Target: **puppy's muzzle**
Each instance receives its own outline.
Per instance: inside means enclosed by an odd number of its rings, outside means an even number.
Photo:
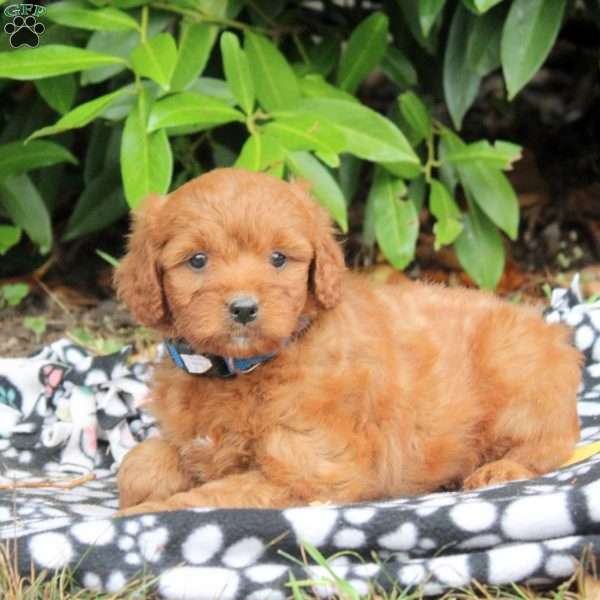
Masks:
[[[249,296],[245,296],[234,299],[230,302],[228,308],[231,319],[236,322],[244,325],[257,319],[259,310],[258,301],[254,298]]]

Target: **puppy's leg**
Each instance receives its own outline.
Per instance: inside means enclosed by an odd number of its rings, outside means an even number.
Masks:
[[[182,490],[189,489],[192,484],[190,479],[182,469],[180,456],[176,448],[164,440],[153,438],[143,442],[130,451],[125,457],[119,469],[117,478],[119,493],[119,504],[121,509],[130,507],[146,500],[163,500]]]
[[[486,455],[497,459],[481,466],[464,480],[464,489],[471,489],[512,480],[538,476],[558,467],[570,456],[579,437],[579,424],[576,408],[576,394],[580,378],[580,354],[566,342],[566,332],[560,327],[546,325],[530,318],[504,314],[504,327],[499,323],[493,323],[494,331],[488,330],[485,338],[479,340],[477,367],[484,376],[480,382],[484,396],[489,403],[486,449]]]
[[[212,481],[190,490],[176,494],[165,500],[145,502],[119,512],[120,516],[126,516],[140,513],[170,511],[188,508],[206,507],[235,508],[283,508],[292,505],[300,500],[295,498],[289,489],[271,482],[259,471],[249,471],[244,473],[230,475],[220,479]]]

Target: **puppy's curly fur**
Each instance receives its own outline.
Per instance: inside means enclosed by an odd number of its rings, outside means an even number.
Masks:
[[[579,433],[575,396],[580,377],[580,354],[567,343],[568,334],[561,326],[545,324],[533,308],[511,305],[485,293],[414,283],[392,286],[377,285],[345,271],[342,252],[335,241],[326,212],[313,202],[304,188],[265,175],[221,168],[191,181],[166,197],[150,197],[136,214],[128,252],[116,274],[117,291],[139,321],[172,337],[184,337],[197,351],[244,358],[276,351],[277,355],[249,373],[225,379],[186,374],[166,359],[155,372],[152,408],[160,424],[163,437],[144,442],[128,454],[119,472],[120,504],[127,513],[201,506],[236,507],[283,507],[318,501],[353,502],[431,491],[448,484],[460,484],[467,489],[546,473],[570,456]],[[259,304],[258,319],[244,325],[233,321],[226,306],[239,294],[255,296]],[[191,270],[187,260],[200,251],[209,257],[202,271]],[[274,250],[287,256],[287,265],[278,269],[269,262]],[[312,322],[303,333],[296,335],[301,321]]]

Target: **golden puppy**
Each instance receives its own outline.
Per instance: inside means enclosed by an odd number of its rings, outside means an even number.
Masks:
[[[560,465],[572,453],[579,431],[575,397],[580,377],[580,355],[567,343],[568,332],[560,326],[545,324],[534,309],[508,304],[486,293],[413,283],[381,287],[345,271],[342,253],[334,239],[326,212],[298,185],[237,169],[219,169],[193,180],[166,197],[151,196],[135,216],[128,252],[115,276],[119,294],[142,324],[160,330],[169,340],[170,354],[157,369],[152,391],[152,409],[160,424],[162,436],[142,443],[127,455],[119,472],[120,504],[125,513],[207,506],[230,507],[284,507],[317,501],[356,502],[430,491],[457,482],[467,489],[540,475]]]

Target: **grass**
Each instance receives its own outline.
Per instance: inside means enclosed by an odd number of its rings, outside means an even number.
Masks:
[[[7,546],[0,547],[0,600],[159,600],[153,589],[155,579],[146,576],[134,579],[119,593],[100,593],[82,589],[77,584],[72,570],[64,569],[50,576],[44,571],[37,573],[32,569],[27,577],[18,573],[15,556],[10,553]],[[570,579],[549,590],[537,591],[525,586],[515,585],[499,587],[483,585],[475,582],[468,588],[451,591],[443,595],[439,600],[600,600],[600,581],[588,573],[595,573],[595,562],[591,552],[581,558],[579,569]],[[386,592],[373,586],[367,595],[359,595],[349,582],[337,576],[330,565],[331,560],[343,555],[356,556],[352,552],[339,553],[327,559],[315,548],[305,542],[300,549],[302,561],[284,553],[289,560],[303,566],[311,564],[321,567],[324,574],[322,578],[297,580],[290,572],[287,597],[293,600],[319,600],[315,588],[324,587],[330,588],[332,600],[425,600],[422,589],[407,590],[399,588]]]

